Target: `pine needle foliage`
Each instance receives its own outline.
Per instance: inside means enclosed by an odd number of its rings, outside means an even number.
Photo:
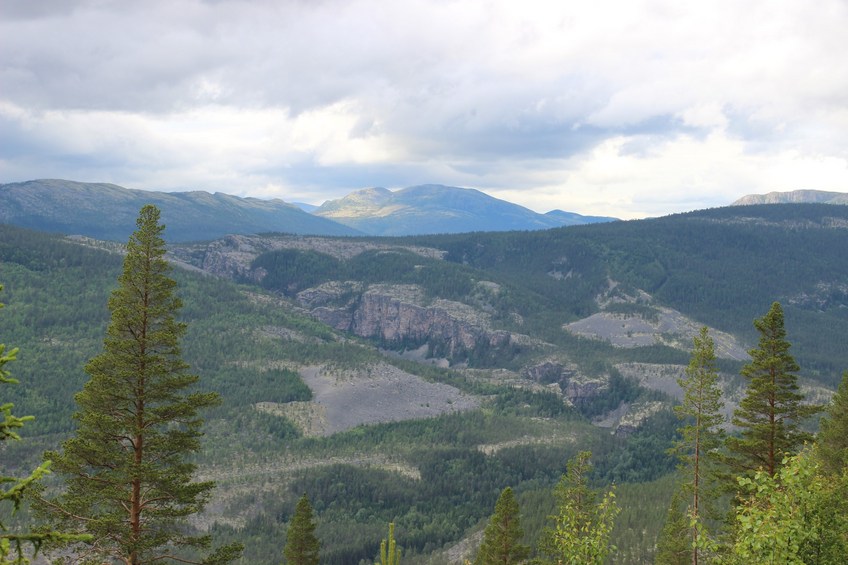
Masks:
[[[313,510],[306,494],[304,494],[297,503],[287,534],[286,544],[284,548],[285,563],[292,565],[318,565],[319,559],[320,544],[315,534],[316,525],[313,518]]]
[[[685,425],[679,429],[682,438],[672,448],[680,460],[680,470],[684,478],[681,487],[690,497],[688,512],[692,525],[689,532],[692,565],[698,565],[702,545],[699,538],[705,531],[704,515],[711,516],[710,502],[716,497],[715,469],[718,463],[716,453],[723,440],[724,435],[721,427],[724,423],[724,417],[720,412],[723,405],[721,388],[719,388],[714,341],[709,335],[708,329],[705,325],[694,338],[691,358],[684,377],[677,380],[684,394],[682,404],[674,408],[677,416],[685,421]]]
[[[676,490],[669,507],[666,519],[657,542],[657,555],[655,561],[655,565],[688,565],[692,560],[692,552],[690,519],[687,514],[684,494],[682,490]]]
[[[529,556],[530,547],[520,543],[524,534],[520,524],[520,510],[517,502],[510,487],[506,487],[497,500],[494,513],[485,529],[482,542],[473,565],[509,565],[521,563]]]
[[[107,303],[112,316],[104,342],[104,351],[90,360],[85,368],[91,379],[75,397],[78,406],[76,435],[62,443],[62,451],[47,454],[65,481],[66,491],[55,499],[44,503],[57,522],[94,536],[92,546],[73,548],[74,558],[88,564],[112,560],[131,565],[176,561],[186,563],[227,563],[241,552],[239,547],[227,546],[196,562],[186,556],[204,552],[211,543],[210,537],[193,535],[185,519],[201,511],[215,484],[193,481],[195,466],[188,458],[199,449],[202,421],[197,411],[220,403],[217,394],[195,391],[198,376],[189,373],[187,364],[182,360],[179,342],[187,327],[175,320],[182,303],[174,294],[176,283],[170,278],[158,208],[149,204],[141,209],[136,230],[130,237],[118,285]]]
[[[783,309],[776,301],[765,316],[753,322],[760,335],[758,347],[749,351],[752,360],[740,372],[749,381],[746,393],[735,412],[732,421],[741,431],[738,437],[728,437],[726,444],[730,452],[727,460],[731,470],[737,474],[751,478],[757,470],[764,470],[771,478],[777,474],[785,457],[797,453],[804,443],[813,440],[812,435],[800,429],[800,425],[805,419],[821,410],[820,406],[803,404],[804,397],[799,391],[796,374],[800,369],[789,351],[790,345],[786,338]]]

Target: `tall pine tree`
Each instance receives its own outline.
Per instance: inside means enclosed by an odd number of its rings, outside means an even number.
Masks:
[[[285,563],[292,565],[318,565],[320,544],[315,535],[316,526],[313,519],[313,511],[307,496],[304,494],[298,502],[287,532],[287,538],[284,550]]]
[[[812,435],[800,429],[800,425],[803,420],[819,411],[822,407],[802,404],[804,397],[799,391],[796,374],[799,367],[789,352],[790,344],[786,339],[783,310],[779,303],[775,302],[763,318],[754,320],[754,324],[760,335],[758,347],[749,351],[751,362],[744,366],[740,374],[748,380],[747,392],[735,412],[732,421],[740,430],[739,437],[728,437],[726,444],[730,452],[727,460],[731,470],[739,475],[752,477],[759,468],[772,477],[776,475],[784,458],[797,452],[804,442],[812,440]]]
[[[182,360],[179,343],[187,327],[174,318],[182,304],[174,294],[176,283],[170,278],[158,208],[149,204],[141,209],[136,230],[129,239],[118,287],[107,302],[112,315],[104,342],[104,350],[85,366],[91,378],[75,397],[78,406],[76,435],[62,444],[62,451],[47,454],[66,481],[66,492],[46,504],[58,521],[94,537],[92,546],[74,550],[86,552],[83,559],[114,560],[130,565],[175,561],[193,563],[189,555],[203,553],[211,543],[210,536],[194,536],[185,520],[202,509],[214,486],[212,482],[193,482],[195,467],[188,459],[199,450],[202,420],[197,411],[220,403],[217,394],[194,391],[198,378]],[[225,564],[239,554],[239,547],[225,547],[196,562]]]
[[[716,465],[715,454],[723,437],[721,426],[725,421],[720,411],[723,404],[719,387],[714,343],[706,327],[702,327],[698,335],[694,337],[692,355],[684,377],[677,380],[684,393],[682,405],[674,407],[678,417],[687,421],[681,429],[681,439],[673,448],[680,460],[680,469],[684,477],[683,490],[690,495],[689,516],[691,522],[690,537],[690,563],[698,565],[702,544],[699,538],[705,533],[704,504],[712,499],[714,481],[712,472]]]
[[[485,529],[483,540],[473,565],[507,565],[520,563],[529,556],[530,548],[522,543],[523,531],[520,525],[520,510],[517,502],[510,487],[506,487],[497,500],[494,513]]]

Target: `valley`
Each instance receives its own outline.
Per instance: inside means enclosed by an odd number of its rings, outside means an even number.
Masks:
[[[308,491],[318,518],[318,535],[324,542],[322,562],[345,564],[373,561],[387,522],[395,521],[407,563],[455,563],[482,528],[502,487],[513,486],[520,504],[528,543],[535,543],[553,503],[547,493],[577,450],[592,450],[598,484],[619,483],[624,511],[612,536],[620,551],[614,563],[650,563],[670,496],[674,461],[666,452],[679,424],[671,409],[681,395],[676,380],[688,362],[693,336],[706,324],[715,340],[727,416],[744,393],[739,371],[756,339],[751,322],[778,299],[783,305],[807,400],[826,403],[848,362],[843,336],[848,332],[848,298],[840,281],[848,280],[846,208],[822,205],[786,205],[720,209],[656,219],[522,232],[427,235],[400,238],[326,237],[273,234],[231,235],[209,241],[169,244],[188,332],[183,347],[186,360],[201,377],[202,388],[219,392],[225,403],[207,412],[199,475],[219,483],[210,503],[195,525],[225,541],[248,540],[243,563],[276,563],[296,499]],[[22,350],[13,370],[21,383],[10,394],[17,408],[36,416],[21,443],[3,447],[3,470],[28,469],[72,430],[73,396],[87,379],[82,365],[100,350],[107,314],[104,307],[121,263],[113,243],[70,239],[0,224],[0,282],[4,283],[1,341]]]

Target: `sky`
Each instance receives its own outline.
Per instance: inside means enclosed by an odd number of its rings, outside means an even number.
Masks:
[[[146,0],[142,2],[98,0],[0,0],[0,183],[49,178],[113,183],[130,188],[170,191],[199,190],[317,204],[365,187],[396,188],[431,183],[473,188],[540,212],[554,209],[632,219],[725,205],[747,194],[806,189],[848,192],[848,0],[655,0]]]

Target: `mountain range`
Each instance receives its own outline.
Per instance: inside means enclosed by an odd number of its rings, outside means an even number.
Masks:
[[[477,190],[430,184],[410,187],[395,191],[382,188],[368,188],[350,194],[340,199],[328,201],[314,211],[315,215],[328,218],[371,235],[391,236],[484,231],[501,231],[546,229],[563,226],[613,221],[610,217],[584,216],[559,210],[539,214],[521,206],[497,199]]]
[[[124,241],[134,229],[134,220],[141,206],[150,202],[160,207],[169,241],[209,240],[228,234],[251,234],[269,232],[331,236],[382,235],[403,235],[481,231],[535,230],[570,225],[610,221],[615,218],[586,216],[560,210],[539,214],[521,206],[491,197],[477,190],[439,185],[422,185],[394,191],[379,187],[361,190],[313,209],[307,205],[296,206],[278,199],[266,200],[199,191],[168,193],[125,188],[112,184],[46,179],[0,185],[0,221],[43,231],[85,235],[101,239]]]
[[[220,237],[230,233],[252,233],[269,232],[310,233],[326,235],[363,235],[357,231],[337,223],[308,213],[279,199],[265,200],[198,191],[170,193],[129,189],[114,184],[90,183],[51,179],[0,185],[0,221],[42,231],[88,236],[100,239],[125,241],[134,228],[138,211],[144,204],[154,204],[160,208],[170,241],[187,241]]]

